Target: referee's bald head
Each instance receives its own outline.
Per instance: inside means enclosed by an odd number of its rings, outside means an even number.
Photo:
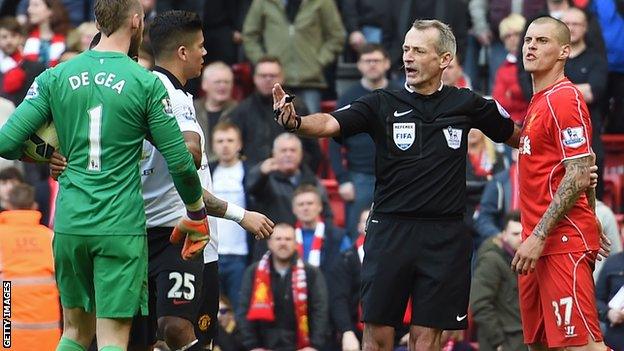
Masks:
[[[532,21],[530,25],[541,25],[546,24],[552,26],[552,34],[554,38],[561,45],[569,45],[571,42],[571,38],[570,31],[567,25],[561,21],[555,18],[548,16],[542,16],[544,17],[539,17]]]

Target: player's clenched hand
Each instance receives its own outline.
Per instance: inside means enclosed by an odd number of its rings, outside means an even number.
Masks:
[[[298,129],[301,119],[297,115],[292,101],[293,97],[286,94],[280,84],[276,83],[272,89],[273,97],[274,119],[275,117],[276,122],[289,131],[294,131]]]
[[[520,245],[512,261],[511,266],[512,270],[520,274],[527,274],[534,271],[537,261],[541,255],[545,245],[545,239],[541,238],[536,235],[532,234]]]
[[[602,259],[606,259],[609,256],[611,248],[611,242],[604,232],[601,223],[597,217],[595,218],[597,227],[600,234],[600,248],[597,255],[596,259],[600,262]]]
[[[67,161],[65,157],[56,151],[54,151],[51,157],[49,162],[50,172],[50,176],[55,180],[59,179],[58,178],[66,168],[67,166]]]
[[[273,231],[274,224],[269,218],[262,214],[257,212],[249,211],[245,211],[245,214],[240,224],[242,228],[251,233],[252,233],[257,240],[269,238]]]
[[[616,326],[624,322],[624,310],[610,309],[609,310],[607,316],[608,319],[611,327]]]
[[[590,187],[592,188],[596,188],[598,181],[598,167],[595,163],[596,159],[596,154],[592,151],[591,150],[592,164],[593,164],[590,168]]]
[[[195,220],[184,216],[178,223],[174,229],[170,237],[170,242],[173,244],[177,244],[184,241],[181,255],[184,260],[190,260],[198,256],[202,253],[204,248],[208,243],[210,239],[210,232],[207,219],[204,215],[203,218]]]
[[[338,190],[339,194],[343,199],[345,201],[349,202],[354,201],[355,197],[355,188],[352,182],[346,182],[340,185]]]

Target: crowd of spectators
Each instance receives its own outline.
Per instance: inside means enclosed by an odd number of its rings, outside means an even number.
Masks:
[[[624,133],[624,0],[209,0],[202,1],[142,0],[147,26],[156,13],[175,8],[199,13],[203,19],[206,54],[203,76],[187,85],[195,97],[196,115],[206,137],[215,196],[265,214],[278,224],[269,242],[255,241],[238,226],[219,219],[219,267],[221,294],[217,347],[222,350],[293,350],[304,333],[315,350],[360,350],[363,325],[359,321],[359,275],[367,214],[373,200],[375,146],[367,135],[357,135],[341,141],[306,139],[287,133],[273,121],[272,87],[277,82],[296,95],[297,111],[302,115],[339,108],[378,88],[403,89],[404,79],[401,56],[403,36],[416,18],[435,18],[451,25],[457,39],[459,54],[443,75],[443,83],[493,96],[509,113],[516,124],[522,124],[532,93],[530,77],[522,67],[521,49],[526,25],[536,16],[549,15],[563,21],[571,31],[571,53],[565,68],[566,76],[578,87],[587,102],[593,125],[593,146],[602,180],[607,154],[601,136]],[[482,350],[521,350],[522,346],[516,280],[508,265],[519,243],[516,153],[491,141],[475,129],[468,134],[466,233],[474,238],[474,273],[471,302],[471,331],[445,334],[445,349],[470,349],[477,342]],[[37,75],[85,51],[97,30],[93,16],[93,0],[0,0],[0,126],[21,101]],[[47,165],[0,160],[0,241],[3,245],[15,211],[40,211],[42,224],[53,228],[56,183],[50,180]],[[610,207],[599,201],[596,212],[612,242],[612,257],[597,266],[595,274],[598,306],[608,345],[615,349],[624,349],[624,311],[609,307],[609,301],[624,284],[624,259],[618,222],[622,208]],[[149,69],[154,68],[148,36],[139,54],[139,63]],[[275,307],[269,313],[260,306],[268,297]],[[397,348],[406,343],[405,332],[396,337]],[[603,181],[598,182],[598,199],[603,198]],[[301,319],[306,319],[310,330],[301,327]],[[302,285],[308,291],[305,298],[300,297]]]

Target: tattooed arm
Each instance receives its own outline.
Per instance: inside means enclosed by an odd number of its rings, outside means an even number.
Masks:
[[[218,198],[208,191],[204,189],[203,192],[203,197],[206,210],[208,215],[216,217],[223,218],[227,209],[228,203]]]
[[[595,214],[596,210],[596,193],[595,188],[591,187],[589,187],[585,192],[586,195],[588,200],[589,205],[591,209]]]
[[[274,224],[271,220],[264,215],[260,213],[252,211],[248,211],[241,208],[240,210],[244,211],[242,214],[242,219],[238,221],[239,225],[247,231],[253,234],[256,239],[268,238],[272,232]],[[231,219],[227,214],[229,203],[218,198],[204,188],[203,193],[204,204],[208,215],[221,218]]]
[[[564,161],[566,172],[548,208],[534,229],[533,234],[544,240],[560,220],[566,215],[576,202],[583,192],[588,194],[588,199],[593,210],[595,207],[595,190],[589,187],[590,183],[590,168],[594,163],[590,155],[582,157]]]
[[[566,172],[549,206],[539,222],[535,227],[532,234],[524,240],[516,252],[511,264],[513,270],[521,274],[526,274],[535,270],[536,263],[544,249],[546,238],[557,224],[570,210],[579,198],[590,186],[590,167],[594,164],[592,156],[587,156],[564,161]],[[595,201],[590,200],[590,205]]]

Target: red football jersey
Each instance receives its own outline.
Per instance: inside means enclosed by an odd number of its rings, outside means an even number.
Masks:
[[[566,78],[534,95],[527,111],[519,145],[519,174],[521,219],[523,227],[523,241],[530,235],[550,204],[565,173],[564,161],[590,155],[592,130],[589,112],[580,91]],[[548,236],[543,255],[593,250],[599,249],[599,235],[594,216],[584,192],[573,207]]]

